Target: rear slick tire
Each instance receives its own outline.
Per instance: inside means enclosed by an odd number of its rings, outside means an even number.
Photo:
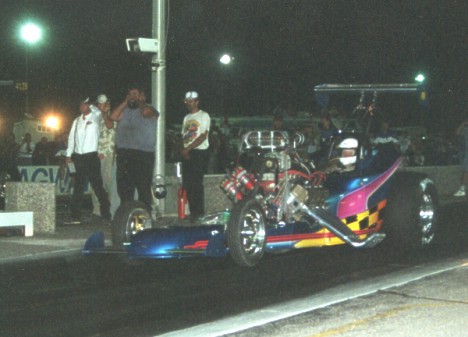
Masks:
[[[403,172],[396,176],[388,196],[387,206],[384,212],[384,232],[388,235],[388,239],[392,245],[408,250],[426,248],[433,245],[438,231],[438,213],[439,207],[437,191],[432,181],[423,175],[407,172]]]

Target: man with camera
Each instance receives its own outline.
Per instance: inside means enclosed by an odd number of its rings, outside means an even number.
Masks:
[[[155,154],[156,129],[159,112],[151,106],[145,103],[146,97],[144,92],[139,86],[134,86],[129,89],[126,99],[112,111],[111,116],[112,120],[118,121],[115,137],[116,153],[117,175],[117,188],[121,204],[134,200],[135,189],[138,193],[138,199],[146,204],[151,211],[153,200],[151,189],[154,168]]]

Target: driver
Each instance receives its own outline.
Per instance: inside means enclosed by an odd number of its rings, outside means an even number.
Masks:
[[[346,138],[338,143],[334,151],[334,155],[329,161],[325,170],[326,173],[339,172],[345,172],[354,171],[357,159],[358,141],[354,138]]]

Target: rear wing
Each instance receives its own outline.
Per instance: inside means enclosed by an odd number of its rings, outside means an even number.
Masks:
[[[420,103],[424,106],[427,104],[425,86],[418,83],[402,83],[400,84],[322,84],[314,87],[315,97],[320,106],[325,107],[328,105],[331,94],[356,94],[360,95],[360,105],[364,102],[365,97],[373,96],[373,101],[375,104],[377,97],[383,94],[405,94],[414,93],[418,94]]]
[[[402,93],[419,92],[424,90],[424,87],[422,85],[415,83],[404,83],[400,84],[324,84],[318,85],[313,88],[316,93],[361,93],[366,92],[391,93]]]

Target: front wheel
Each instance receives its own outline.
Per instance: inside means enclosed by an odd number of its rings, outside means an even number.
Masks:
[[[260,260],[264,254],[266,242],[266,223],[262,208],[259,202],[253,198],[247,198],[234,205],[231,214],[227,229],[227,241],[229,248],[230,255],[238,265],[251,267],[256,265]]]
[[[389,194],[387,206],[384,215],[384,227],[389,239],[393,244],[405,249],[425,248],[433,244],[437,234],[438,216],[438,197],[436,189],[432,181],[426,177],[418,174],[402,173],[396,177]]]
[[[150,211],[145,203],[138,201],[132,201],[120,205],[115,214],[112,224],[112,243],[114,247],[121,248],[124,246],[129,245],[131,237],[138,232],[152,227],[152,220]]]

